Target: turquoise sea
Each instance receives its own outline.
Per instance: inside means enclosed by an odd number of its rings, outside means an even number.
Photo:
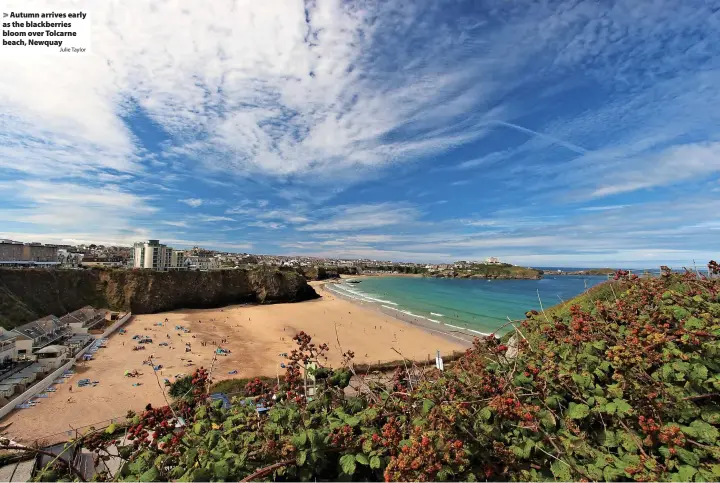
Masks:
[[[451,324],[489,334],[502,326],[510,319],[523,319],[526,311],[534,309],[539,310],[538,291],[545,309],[576,296],[591,287],[606,280],[604,276],[568,276],[548,277],[538,280],[473,280],[429,278],[397,277],[383,277],[367,278],[356,284],[343,283],[335,287],[342,293],[414,316],[420,316],[435,322]]]

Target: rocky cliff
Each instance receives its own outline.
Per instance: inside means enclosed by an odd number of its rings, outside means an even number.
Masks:
[[[340,278],[340,275],[359,275],[359,270],[355,267],[345,267],[343,266],[339,267],[335,266],[331,267],[317,266],[311,267],[302,267],[297,269],[298,273],[304,276],[307,280],[311,280],[315,281],[320,280],[335,279]]]
[[[307,283],[304,277],[293,271],[282,271],[270,268],[259,268],[200,272],[162,272],[115,270],[55,270],[33,269],[22,270],[0,269],[0,326],[10,328],[49,314],[60,316],[86,305],[110,308],[116,310],[129,310],[135,313],[152,313],[182,308],[208,308],[246,302],[262,303],[285,302],[294,302],[317,298],[317,294]]]

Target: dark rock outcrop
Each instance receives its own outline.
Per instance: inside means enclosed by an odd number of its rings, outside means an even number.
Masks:
[[[134,270],[48,270],[38,269],[16,270],[6,269],[0,270],[0,326],[10,328],[49,314],[60,316],[84,306],[106,307],[115,310],[129,310],[135,313],[152,313],[183,308],[209,308],[245,302],[263,303],[286,302],[295,302],[317,298],[317,293],[307,283],[304,277],[293,271],[283,271],[272,268],[257,268],[200,272],[157,272]]]
[[[359,270],[355,267],[334,267],[315,266],[311,267],[302,267],[297,269],[298,273],[302,274],[306,279],[312,281],[334,279],[340,278],[340,275],[359,275]]]

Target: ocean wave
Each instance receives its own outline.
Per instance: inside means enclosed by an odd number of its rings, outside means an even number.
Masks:
[[[385,302],[396,306],[394,307],[381,302],[380,307],[402,313],[406,315],[425,320],[463,331],[471,332],[479,335],[486,336],[490,334],[446,323],[427,317],[417,314],[407,310],[397,309],[397,304],[393,302]],[[361,302],[376,301],[381,301],[381,299],[376,299],[352,290],[342,289],[337,291],[337,293],[344,296]],[[331,292],[335,292],[335,289],[340,289],[341,285],[335,285],[332,289],[328,288]],[[451,334],[447,334],[447,335],[464,340]],[[440,315],[430,312],[434,315]]]
[[[431,315],[440,317],[444,317],[444,314],[430,312]]]
[[[357,290],[351,289],[342,285],[338,285],[338,288],[342,287],[342,290],[353,294],[366,300],[380,303],[384,303],[397,306],[397,303],[391,301],[373,297]]]

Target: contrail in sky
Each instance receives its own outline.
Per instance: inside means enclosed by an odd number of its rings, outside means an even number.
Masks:
[[[535,131],[516,124],[496,120],[489,123],[504,126],[510,128],[545,139],[553,143],[564,147],[579,154],[585,154],[590,151],[577,145],[554,137],[552,136]]]

